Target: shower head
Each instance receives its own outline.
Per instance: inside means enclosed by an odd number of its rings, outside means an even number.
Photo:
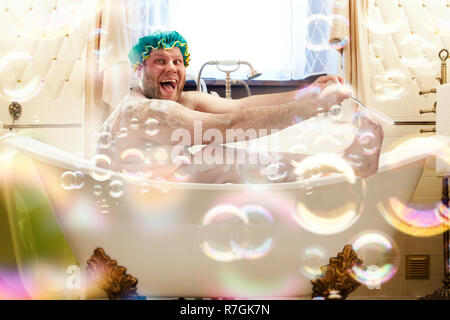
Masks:
[[[243,64],[247,65],[250,69],[250,72],[248,76],[247,77],[248,80],[251,80],[256,78],[260,76],[261,74],[261,73],[254,69],[254,68],[249,62],[245,61],[238,61],[238,65]]]
[[[253,68],[248,76],[247,75],[248,80],[251,80],[256,78],[260,76],[262,73],[259,72],[254,69]]]

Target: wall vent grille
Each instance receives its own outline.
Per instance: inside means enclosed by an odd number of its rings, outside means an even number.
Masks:
[[[430,255],[406,255],[406,280],[430,279]]]

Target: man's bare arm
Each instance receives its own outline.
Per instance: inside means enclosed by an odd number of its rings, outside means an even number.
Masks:
[[[193,91],[187,92],[183,92],[182,99],[180,103],[198,111],[212,113],[222,113],[235,112],[235,111],[243,108],[265,106],[272,106],[289,103],[299,98],[299,90],[295,90],[286,92],[255,95],[239,99],[226,99],[202,92]],[[309,88],[315,87],[321,90],[329,83],[338,83],[343,84],[343,78],[331,75],[319,77]]]
[[[222,135],[224,141],[213,141],[217,143],[225,143],[239,141],[239,136],[236,141],[227,138],[226,129],[244,130],[252,129],[257,134],[255,138],[259,138],[259,129],[274,129],[281,130],[292,125],[295,118],[307,119],[316,115],[319,103],[316,98],[312,96],[281,105],[250,107],[239,109],[234,112],[219,114],[201,112],[189,109],[176,102],[164,100],[153,100],[137,98],[131,93],[119,106],[123,111],[112,121],[111,132],[118,132],[122,123],[129,121],[134,118],[138,120],[140,127],[144,127],[147,119],[155,119],[158,123],[158,134],[145,137],[145,130],[138,130],[141,137],[159,144],[177,144],[179,141],[173,141],[172,136],[176,130],[183,129],[189,133],[191,139],[185,145],[208,144],[214,142],[199,136],[202,141],[194,141],[194,126],[201,123],[203,134],[209,129],[214,129]],[[243,139],[249,139],[245,135]]]

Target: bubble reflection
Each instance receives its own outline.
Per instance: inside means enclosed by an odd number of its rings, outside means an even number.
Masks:
[[[366,191],[366,184],[364,180],[356,179],[354,172],[352,168],[347,161],[335,154],[318,154],[306,158],[296,166],[296,173],[301,184],[298,190],[298,198],[297,209],[291,214],[295,221],[304,229],[316,234],[337,234],[349,228],[358,220],[361,215]],[[334,195],[326,200],[328,201],[323,201],[323,192],[330,192]],[[332,185],[333,191],[325,191],[325,189],[331,188]]]
[[[258,205],[246,205],[239,207],[232,205],[220,205],[211,209],[205,216],[203,220],[203,236],[204,240],[201,242],[200,247],[206,256],[216,261],[225,262],[229,262],[237,260],[254,260],[259,259],[265,256],[271,251],[274,246],[274,240],[267,235],[267,226],[273,222],[273,217],[267,209]]]
[[[307,48],[314,51],[320,51],[332,48],[333,49],[339,50],[345,47],[350,40],[348,37],[340,38],[336,38],[329,40],[329,36],[328,34],[331,28],[338,28],[342,30],[349,30],[349,21],[344,16],[338,15],[332,15],[314,14],[309,17],[306,22],[306,27],[308,31],[306,45]],[[350,34],[347,32],[343,32],[343,34]]]
[[[146,163],[146,159],[143,152],[138,149],[131,148],[122,152],[120,156],[119,163],[122,172],[126,180],[130,181],[134,181],[143,179],[148,178],[152,175],[151,167]]]
[[[407,234],[418,237],[428,237],[437,235],[442,233],[449,229],[448,216],[448,209],[439,201],[432,201],[418,197],[411,200],[392,188],[386,196],[378,201],[377,208],[380,213],[387,222],[398,230]],[[450,150],[445,139],[443,140],[437,137],[414,137],[401,142],[396,146],[386,155],[385,164],[394,168],[403,165],[407,165],[413,176],[421,173],[425,164],[424,154],[431,156],[435,156],[436,163],[441,161],[447,167],[450,163]],[[391,170],[393,176],[392,179],[406,179],[405,176],[394,177],[396,171]]]
[[[106,155],[100,154],[94,156],[91,160],[91,164],[95,167],[97,168],[90,170],[90,174],[93,179],[99,181],[105,181],[109,179],[112,175],[111,168],[112,170],[112,162],[110,158]]]
[[[158,129],[159,124],[158,120],[149,118],[145,123],[145,133],[150,136],[156,136],[159,132],[159,127]]]
[[[440,62],[436,58],[440,49],[433,43],[416,34],[412,34],[407,36],[400,42],[399,49],[401,56],[400,60],[402,64],[409,68],[432,68],[438,66]]]
[[[5,81],[0,88],[0,96],[1,96],[10,101],[23,102],[28,101],[35,97],[39,94],[43,87],[45,83],[45,79],[39,75],[35,75],[27,84],[19,84],[13,89],[3,87]],[[4,72],[8,67],[16,61],[19,60],[33,61],[33,57],[25,52],[19,51],[13,51],[3,56],[0,60],[0,73]]]
[[[117,180],[114,180],[110,183],[109,188],[109,195],[114,198],[119,198],[123,196],[124,192],[124,187],[122,182]]]
[[[301,273],[310,279],[314,279],[320,277],[323,273],[320,267],[327,265],[329,257],[328,256],[325,249],[320,247],[309,247],[303,251],[301,255],[301,263],[302,265],[300,269]]]
[[[352,246],[358,256],[364,263],[365,267],[360,265],[353,266],[353,267],[350,271],[351,276],[359,282],[366,285],[369,289],[380,288],[380,285],[390,280],[395,274],[397,272],[400,260],[399,252],[394,241],[387,235],[379,231],[369,231],[358,234],[351,242]]]
[[[111,147],[112,143],[112,135],[108,132],[102,132],[98,134],[97,144],[98,148],[105,149],[107,149]]]
[[[405,97],[409,91],[410,83],[410,78],[403,71],[397,70],[390,70],[382,74],[377,74],[371,77],[371,86],[377,100],[382,101],[392,100],[396,100],[401,99]]]
[[[394,5],[393,10],[396,10],[398,13],[395,18],[391,18],[388,22],[383,16],[377,3],[377,0],[368,0],[367,2],[366,9],[362,18],[364,24],[366,28],[375,33],[383,35],[394,33],[398,31],[405,25],[405,21],[402,17],[402,8],[395,6]]]

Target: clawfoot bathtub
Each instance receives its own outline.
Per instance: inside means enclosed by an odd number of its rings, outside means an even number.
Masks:
[[[128,179],[122,172],[112,172],[93,167],[89,161],[24,136],[11,136],[0,142],[14,148],[32,158],[46,190],[59,225],[83,271],[96,248],[100,248],[138,280],[137,291],[141,296],[154,297],[298,297],[311,295],[311,279],[318,274],[317,269],[344,248],[360,231],[375,230],[389,236],[396,232],[379,211],[379,204],[394,198],[405,204],[409,201],[419,180],[426,160],[442,143],[424,141],[420,149],[406,146],[401,150],[382,154],[378,173],[368,179],[351,181],[345,174],[333,174],[300,182],[255,185],[241,184],[197,184]]]

